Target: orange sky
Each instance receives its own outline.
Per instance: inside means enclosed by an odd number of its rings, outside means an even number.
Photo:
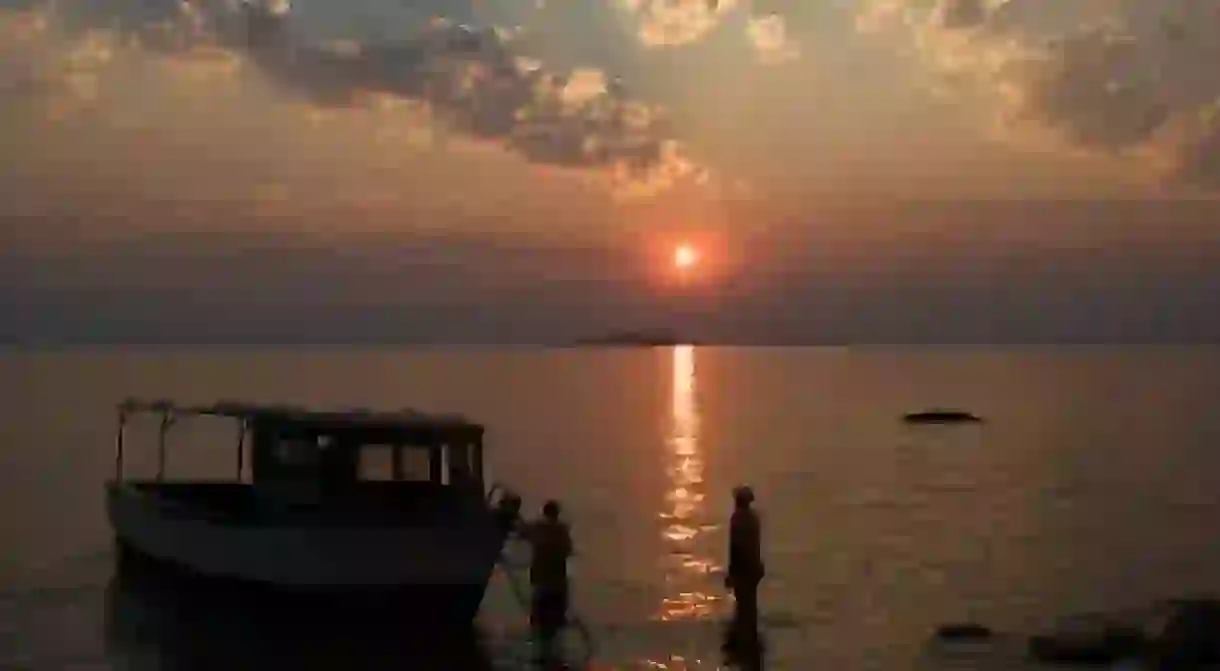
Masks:
[[[899,247],[940,236],[925,265],[965,267],[993,253],[996,239],[1024,254],[1091,245],[1116,250],[1088,263],[1118,263],[1130,239],[1154,238],[1170,254],[1192,254],[1215,221],[1188,206],[1140,220],[1108,215],[1108,225],[1071,208],[1030,220],[1014,208],[983,222],[965,206],[931,210],[908,203],[1215,200],[1220,190],[1220,74],[1220,16],[1209,2],[1115,0],[870,0],[812,3],[603,0],[586,3],[510,0],[402,5],[385,0],[305,0],[267,7],[260,22],[223,0],[198,0],[156,11],[135,0],[4,3],[0,5],[0,135],[7,157],[0,169],[0,230],[11,242],[8,254],[88,254],[94,244],[155,239],[173,254],[177,238],[226,233],[285,236],[340,250],[360,236],[454,236],[558,250],[599,249],[618,265],[604,272],[555,250],[550,275],[587,274],[605,293],[618,275],[664,296],[674,244],[690,239],[702,252],[697,277],[709,297],[768,291],[813,271],[797,259],[820,254],[818,272],[835,272],[842,286],[874,281],[873,265]],[[524,288],[549,281],[545,269],[492,258],[478,272]],[[52,279],[20,277],[29,286],[53,286]]]

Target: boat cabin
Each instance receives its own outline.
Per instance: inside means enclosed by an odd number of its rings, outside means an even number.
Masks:
[[[115,482],[124,482],[125,433],[132,415],[142,413],[160,416],[156,477],[133,483],[172,496],[185,485],[195,494],[217,489],[222,483],[231,494],[233,485],[251,490],[259,500],[311,506],[368,498],[378,492],[399,500],[410,489],[418,496],[424,492],[482,500],[484,494],[483,427],[458,416],[428,415],[416,412],[321,411],[290,407],[228,403],[200,407],[180,406],[164,401],[145,402],[130,400],[119,405],[119,426],[116,438]],[[233,419],[236,425],[233,483],[169,482],[165,478],[169,429],[182,418],[207,416]],[[425,462],[427,468],[407,468],[408,462]]]
[[[171,592],[200,578],[288,590],[282,594],[351,596],[353,605],[398,608],[400,604],[423,608],[432,621],[469,625],[476,614],[495,565],[519,512],[520,499],[498,486],[484,492],[483,427],[457,416],[426,415],[416,412],[327,411],[235,403],[195,406],[129,400],[119,405],[114,478],[105,484],[107,513],[118,544],[118,559],[128,574],[185,576],[189,583],[172,582],[156,589]],[[187,417],[216,417],[236,424],[231,437],[236,449],[209,453],[208,471],[232,468],[233,477],[166,479],[166,462],[176,455],[166,441],[170,429]],[[134,414],[150,415],[158,431],[155,475],[130,476],[124,472],[125,435]],[[328,608],[342,601],[327,599]]]

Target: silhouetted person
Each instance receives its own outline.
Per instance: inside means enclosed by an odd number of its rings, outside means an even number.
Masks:
[[[733,590],[736,603],[735,618],[744,624],[755,627],[757,622],[757,596],[758,586],[765,574],[765,569],[761,555],[761,524],[758,514],[751,507],[755,496],[749,487],[743,486],[734,490],[735,509],[731,517],[728,572],[726,578],[726,586]]]
[[[723,662],[726,667],[740,669],[744,671],[762,671],[764,667],[764,655],[765,647],[756,622],[734,618],[724,632],[724,637],[722,645]]]
[[[530,574],[532,591],[531,623],[540,646],[541,657],[545,660],[553,659],[555,640],[567,622],[569,595],[567,561],[573,553],[573,546],[568,525],[559,519],[560,505],[554,500],[545,502],[541,517],[527,528],[527,537],[533,547]]]

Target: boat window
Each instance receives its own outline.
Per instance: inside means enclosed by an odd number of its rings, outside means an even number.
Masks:
[[[359,479],[369,481],[427,481],[429,477],[429,467],[426,451],[404,447],[398,447],[400,461],[398,477],[394,475],[394,447],[390,445],[364,445],[359,451]]]
[[[277,459],[283,464],[290,466],[311,466],[318,463],[318,451],[315,441],[286,439],[282,439],[276,446]]]
[[[406,481],[430,481],[430,470],[428,454],[426,450],[408,447],[400,448],[401,468],[400,479]]]
[[[471,464],[471,447],[466,444],[448,445],[447,456],[450,481],[459,480],[465,480],[471,477],[472,473]]]
[[[386,446],[364,446],[359,453],[359,479],[367,481],[385,481],[394,480],[393,467],[393,448]]]

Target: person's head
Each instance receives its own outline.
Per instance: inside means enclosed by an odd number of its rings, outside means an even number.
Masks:
[[[734,502],[737,508],[748,508],[754,500],[754,494],[752,490],[749,486],[738,486],[733,491]]]
[[[554,500],[547,500],[543,506],[542,511],[544,517],[549,520],[558,520],[560,513],[560,506],[558,502]]]

